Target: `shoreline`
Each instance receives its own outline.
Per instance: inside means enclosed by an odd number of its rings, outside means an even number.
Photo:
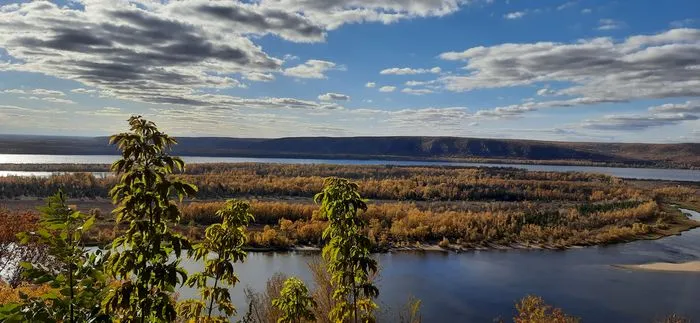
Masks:
[[[455,253],[479,251],[539,250],[546,250],[563,251],[571,249],[579,249],[589,247],[602,247],[639,241],[650,241],[657,240],[672,236],[681,234],[688,231],[700,228],[700,222],[688,219],[693,222],[678,223],[664,232],[659,232],[615,242],[605,243],[597,243],[563,246],[540,243],[530,243],[518,242],[510,244],[498,244],[492,243],[482,246],[463,246],[451,244],[447,247],[443,247],[436,243],[418,243],[411,246],[395,246],[373,251],[378,254],[400,252],[432,252]],[[320,252],[322,247],[316,246],[293,246],[285,248],[277,247],[245,247],[244,249],[249,252]],[[698,261],[698,270],[700,273],[700,261]],[[681,213],[686,217],[685,213]]]
[[[380,155],[358,156],[248,156],[241,155],[233,156],[179,155],[183,158],[239,158],[262,159],[309,160],[329,161],[331,165],[335,161],[353,160],[360,161],[416,162],[439,163],[452,163],[498,165],[489,167],[513,167],[518,165],[537,166],[568,166],[610,168],[665,169],[692,170],[700,170],[700,166],[653,164],[641,164],[618,162],[608,162],[565,160],[508,159],[489,158],[447,157],[436,158],[426,157],[384,156]],[[98,167],[98,172],[108,172],[110,164],[96,163],[57,163],[53,164],[39,163],[0,163],[0,170],[11,171],[34,171],[38,170],[37,166],[51,165],[59,171],[64,172],[77,172],[77,165],[83,166]],[[439,166],[462,167],[478,167],[467,165],[437,165]],[[107,156],[106,155],[74,155],[77,156]],[[54,155],[52,154],[25,154],[29,155]],[[219,163],[240,163],[238,162],[215,162]],[[115,160],[121,156],[115,155]],[[430,167],[435,165],[420,165]],[[69,167],[64,170],[60,167]],[[251,161],[250,163],[259,163]]]
[[[658,262],[639,264],[620,264],[610,265],[614,268],[638,271],[668,272],[673,273],[700,273],[700,260],[691,260],[693,261],[680,262],[676,263],[672,262]],[[686,208],[679,207],[679,212],[685,215],[691,215],[686,211],[699,212]]]
[[[670,272],[683,273],[700,273],[700,261],[696,260],[691,261],[679,263],[663,262],[658,262],[643,264],[627,264],[611,265],[616,268],[640,271]]]

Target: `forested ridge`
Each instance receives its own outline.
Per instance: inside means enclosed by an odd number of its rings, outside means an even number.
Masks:
[[[590,143],[450,137],[297,137],[272,139],[205,137],[182,137],[174,150],[175,154],[187,156],[266,157],[291,158],[368,159],[447,160],[459,160],[481,162],[515,162],[586,165],[606,165],[652,167],[693,168],[700,167],[700,143],[662,144],[614,143]],[[105,137],[72,137],[0,135],[0,153],[11,154],[60,154],[93,155],[97,154],[110,155],[117,154],[115,148],[108,145]]]

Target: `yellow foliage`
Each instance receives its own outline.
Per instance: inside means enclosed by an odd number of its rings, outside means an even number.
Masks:
[[[42,295],[47,293],[52,290],[48,285],[37,285],[23,284],[19,286],[14,288],[7,284],[0,281],[0,304],[15,303],[20,302],[20,293],[25,294],[31,297],[39,297]]]
[[[528,295],[522,299],[515,305],[518,313],[514,320],[515,323],[576,323],[580,322],[580,319],[566,314],[559,308],[555,308],[545,303],[543,299],[537,296]]]

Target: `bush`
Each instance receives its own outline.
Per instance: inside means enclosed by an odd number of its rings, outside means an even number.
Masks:
[[[519,301],[516,305],[516,309],[518,313],[514,320],[515,323],[576,323],[580,322],[580,319],[566,314],[559,308],[555,308],[545,303],[543,299],[537,296],[528,295]]]

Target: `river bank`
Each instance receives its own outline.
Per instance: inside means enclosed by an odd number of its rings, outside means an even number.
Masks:
[[[633,265],[613,265],[616,267],[624,269],[639,270],[655,271],[670,272],[689,272],[700,273],[700,261],[689,261],[691,262],[677,263],[667,263],[661,262],[645,264]]]

